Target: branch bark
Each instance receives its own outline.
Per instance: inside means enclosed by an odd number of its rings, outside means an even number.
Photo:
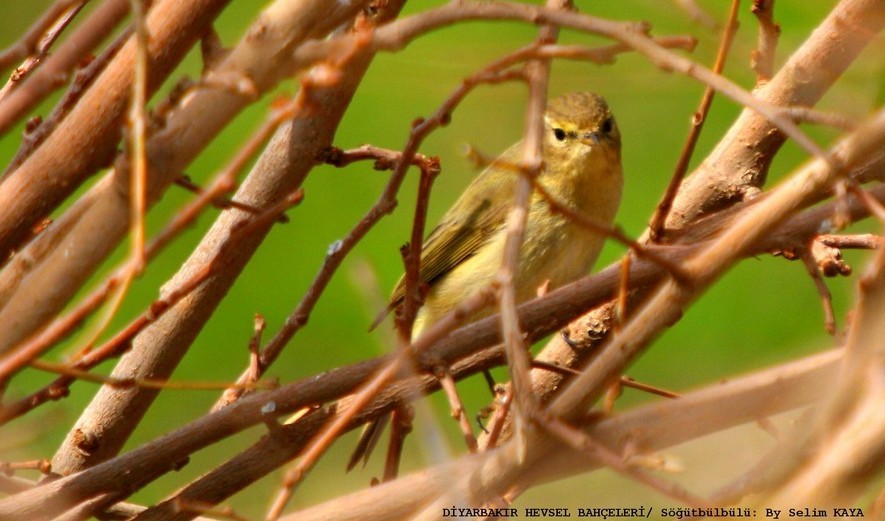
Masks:
[[[682,184],[666,225],[669,230],[678,230],[701,217],[757,194],[764,182],[769,167],[785,137],[770,123],[747,107],[714,150]],[[885,26],[885,13],[877,2],[865,0],[843,0],[832,11],[810,37],[788,60],[774,78],[754,94],[777,106],[813,106],[860,53]],[[569,343],[558,337],[552,338],[537,357],[540,361],[570,367],[582,366],[607,336],[612,325],[613,305],[608,304],[583,316],[569,328]],[[534,370],[533,375],[535,392],[546,402],[562,384],[563,377],[552,372]],[[844,32],[845,26],[853,29]]]
[[[182,268],[165,286],[164,291],[169,292],[186,283],[207,265],[223,254],[223,260],[216,271],[191,294],[135,338],[131,349],[121,360],[113,372],[115,378],[168,378],[269,231],[272,221],[253,231],[231,248],[228,242],[234,231],[250,221],[252,213],[229,209],[221,215]],[[235,196],[237,200],[257,208],[271,207],[299,186],[315,164],[319,153],[330,145],[341,118],[373,55],[366,52],[352,59],[337,85],[322,88],[305,84],[300,94],[302,102],[292,121],[279,129]],[[64,475],[105,460],[118,453],[159,391],[148,389],[118,389],[104,385],[70,432],[53,460],[53,469]],[[289,27],[311,27],[323,10],[320,2],[302,19],[304,12],[296,9],[274,20],[283,28],[293,15],[299,23]],[[83,438],[91,440],[87,450],[82,442]]]
[[[0,105],[0,135],[5,133],[32,108],[58,87],[61,80],[67,77],[92,49],[96,47],[122,20],[128,12],[128,0],[106,0],[80,26],[75,29],[67,40],[41,63],[39,67],[16,85],[14,90],[4,96]]]
[[[175,469],[177,464],[196,451],[249,427],[318,403],[332,402],[353,391],[388,362],[386,357],[336,369],[262,393],[249,395],[210,415],[205,416],[139,448],[70,476],[0,501],[0,515],[31,515],[44,510],[50,515],[56,509],[64,509],[73,502],[100,494],[119,500],[162,475]],[[529,333],[529,339],[538,338],[555,330],[586,309],[611,298],[620,283],[620,267],[616,265],[598,274],[563,287],[519,307],[519,321]],[[503,361],[503,351],[500,347],[480,352],[482,348],[500,341],[499,317],[491,316],[455,331],[419,355],[416,365],[428,374],[440,365],[453,367],[453,375],[462,378]],[[832,215],[832,205],[809,211],[783,223],[779,230],[764,239],[750,255],[797,242],[804,243],[819,230],[822,220]],[[355,419],[353,425],[385,414],[402,400],[415,397],[415,385],[398,381],[388,394],[377,400]],[[640,258],[631,267],[630,287],[654,284],[667,273],[658,265]],[[689,240],[702,240],[722,228],[723,222],[717,216],[697,225]],[[254,471],[261,475],[288,460],[289,452],[278,454],[279,459],[262,460]],[[209,501],[218,494],[217,486],[210,480],[193,488]],[[286,433],[286,439],[300,439],[310,435],[313,424],[306,421],[297,428],[305,430],[306,435],[297,430]],[[754,202],[736,209],[732,219],[759,204]],[[856,203],[850,207],[855,216],[865,215],[866,208]],[[684,257],[689,250],[672,247],[667,251],[674,256]],[[880,187],[872,193],[880,200],[885,200],[885,188]],[[234,491],[243,484],[234,479],[225,490]],[[214,479],[228,480],[231,473],[213,474]],[[459,368],[455,361],[463,360],[466,368]],[[244,452],[245,461],[255,461]]]
[[[126,44],[59,125],[34,153],[0,184],[0,208],[5,209],[0,219],[0,259],[4,262],[31,234],[32,227],[47,215],[98,169],[109,164],[120,140],[123,118],[129,102],[137,41],[131,36]],[[226,4],[228,0],[200,0],[184,3],[173,0],[159,0],[150,11],[147,22],[152,39],[148,51],[148,92],[153,93],[210,25]]]
[[[151,135],[147,143],[147,159],[149,167],[147,194],[149,205],[155,203],[172,182],[210,141],[243,109],[284,78],[292,48],[308,39],[324,37],[335,28],[353,18],[363,3],[340,5],[330,13],[326,3],[318,0],[276,0],[253,25],[237,47],[223,60],[207,72],[203,81],[208,84],[183,97],[160,129]],[[0,353],[31,335],[66,304],[71,297],[94,272],[126,235],[130,221],[128,160],[122,155],[117,159],[115,168],[13,260],[0,275],[0,304],[5,298],[5,304],[0,313],[0,327],[5,333],[0,343]],[[38,155],[62,129],[65,123],[74,116],[73,111],[28,161],[37,161]],[[45,166],[44,174],[63,181],[67,171]],[[47,178],[37,177],[26,180],[33,187],[52,184]],[[247,84],[251,93],[218,86],[219,82],[229,85]],[[10,178],[0,186],[0,203],[6,188],[14,189]],[[15,221],[16,210],[12,208],[4,216]],[[30,171],[25,162],[13,175]],[[80,143],[89,151],[99,145]],[[76,107],[89,106],[84,97]],[[152,8],[147,24],[156,16]],[[5,236],[0,222],[0,236]]]
[[[592,438],[620,454],[629,446],[637,446],[649,451],[655,451],[736,425],[814,402],[825,396],[819,383],[837,374],[841,351],[826,353],[688,393],[676,400],[662,400],[600,421],[584,429]],[[517,481],[523,487],[562,478],[599,467],[600,462],[548,440],[539,458],[530,465],[512,465],[516,459],[514,443],[508,443],[497,449],[461,458],[375,487],[292,513],[281,521],[336,519],[344,521],[371,518],[379,521],[405,519],[437,519],[444,508],[485,505],[489,498],[501,495]],[[522,469],[509,472],[498,470],[508,466]]]

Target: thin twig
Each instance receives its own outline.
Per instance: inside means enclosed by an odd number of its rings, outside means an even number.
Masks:
[[[613,328],[615,332],[619,331],[622,324],[625,324],[627,320],[627,309],[629,297],[629,277],[631,262],[631,257],[629,253],[621,256],[620,267],[621,276],[617,296],[617,305],[616,312],[614,316],[614,324]]]
[[[452,375],[444,367],[439,367],[435,374],[449,402],[451,416],[458,422],[463,436],[469,452],[473,453],[477,452],[478,448],[477,440],[473,432],[462,401],[459,395]]]
[[[715,30],[718,26],[717,22],[711,16],[698,6],[695,0],[673,0],[677,5],[691,16],[692,20],[710,30]]]
[[[203,390],[220,390],[232,388],[255,390],[264,390],[278,387],[277,382],[267,381],[256,381],[242,384],[229,382],[181,381],[158,380],[147,378],[120,378],[92,373],[69,365],[39,360],[34,360],[30,364],[33,368],[47,372],[62,375],[77,380],[100,384],[121,389],[137,388],[154,389]]]
[[[360,161],[373,161],[375,170],[392,170],[403,157],[402,152],[369,145],[363,145],[353,149],[345,150],[335,147],[330,147],[322,152],[317,159],[323,162],[338,167],[344,167]],[[417,152],[410,158],[410,164],[422,170],[433,170],[438,168],[438,158],[426,156]]]
[[[147,310],[137,317],[100,347],[80,354],[68,367],[74,370],[82,370],[91,368],[110,357],[117,356],[127,349],[132,338],[148,325],[154,322],[177,302],[189,295],[204,282],[211,273],[214,263],[223,258],[224,248],[215,257],[189,279],[171,291],[163,298],[152,303]],[[0,425],[24,414],[29,410],[49,400],[53,400],[67,395],[67,387],[75,380],[71,376],[65,375],[25,398],[0,409]],[[251,219],[243,226],[235,230],[229,238],[226,247],[234,247],[240,238],[251,233],[254,229],[278,218],[279,213],[300,202],[303,195],[302,191],[298,189],[262,214]],[[238,382],[227,386],[234,386],[242,382]]]
[[[620,380],[620,384],[625,387],[633,388],[634,389],[666,398],[671,399],[679,398],[680,394],[672,391],[641,382],[635,380],[628,376],[622,376]]]
[[[25,33],[18,41],[0,52],[0,71],[4,70],[14,62],[32,56],[38,60],[47,53],[49,48],[88,0],[58,0],[49,7],[42,15]],[[18,81],[22,77],[18,77],[11,81]],[[17,70],[14,76],[20,74]]]
[[[0,474],[11,475],[18,470],[37,470],[42,474],[47,475],[51,473],[51,462],[47,459],[40,459],[36,460],[13,462],[0,461]]]
[[[399,464],[401,460],[405,438],[412,430],[412,424],[414,417],[414,412],[412,406],[404,405],[395,408],[391,415],[389,442],[387,450],[382,481],[386,482],[395,479],[399,473]]]
[[[148,73],[147,68],[149,37],[147,32],[144,0],[130,0],[130,7],[133,14],[133,23],[135,27],[136,47],[130,106],[128,117],[129,129],[127,144],[130,163],[129,199],[130,203],[130,253],[127,263],[129,267],[125,272],[122,281],[115,289],[109,305],[93,330],[83,350],[89,350],[110,324],[122,304],[135,277],[143,272],[147,259],[145,251],[145,225],[147,178],[146,136],[147,126],[146,117],[147,83]]]
[[[663,233],[667,219],[687,170],[698,139],[712,102],[715,89],[709,84],[705,89],[698,109],[693,116],[691,127],[673,174],[667,187],[665,193],[654,214],[649,225],[649,235],[652,241],[659,240]],[[732,0],[728,21],[725,27],[712,71],[716,75],[721,74],[738,26],[737,19],[738,8],[740,4],[740,0]]]
[[[492,427],[491,431],[487,431],[487,437],[485,441],[485,450],[490,450],[497,446],[501,434],[503,430],[504,420],[509,414],[513,396],[512,391],[512,386],[506,386],[506,390],[495,398],[496,406],[492,417],[489,422]]]
[[[843,114],[828,112],[824,112],[808,107],[804,107],[793,106],[784,109],[788,116],[795,121],[828,126],[841,130],[848,131],[853,131],[859,125],[858,121]]]
[[[245,203],[240,202],[230,198],[222,197],[217,197],[211,200],[210,204],[216,208],[225,210],[228,209],[235,209],[256,215],[260,213],[261,210]],[[175,180],[175,184],[197,195],[202,195],[208,192],[186,176],[181,176]],[[288,219],[285,215],[281,215],[277,221],[281,223],[288,223]],[[231,190],[234,187],[229,185]],[[223,191],[229,191],[227,188]],[[212,193],[217,192],[214,189]]]
[[[420,271],[423,241],[430,198],[431,187],[440,170],[438,158],[434,158],[431,162],[420,167],[421,173],[415,207],[412,229],[408,246],[404,248],[405,286],[403,303],[395,317],[396,328],[398,332],[400,349],[405,349],[410,343],[413,333],[413,326],[419,308],[423,299],[420,281]]]
[[[262,315],[256,314],[254,318],[253,333],[248,345],[249,357],[249,363],[246,376],[236,383],[241,384],[246,384],[256,382],[261,378],[262,374],[260,367],[260,355],[261,337],[266,325],[266,321]],[[243,388],[239,386],[234,386],[225,390],[221,397],[212,408],[212,411],[225,407],[237,399],[239,392]]]
[[[621,385],[666,398],[678,398],[680,394],[637,381],[628,376],[622,376],[620,380]],[[532,362],[532,368],[538,368],[565,376],[576,376],[581,374],[581,372],[572,368],[534,359]]]
[[[825,329],[828,334],[835,336],[837,332],[837,328],[834,314],[831,294],[820,275],[818,265],[809,251],[805,250],[800,253],[800,257],[814,283],[820,297],[824,312],[824,321]]]
[[[845,235],[838,235],[824,234],[817,237],[818,241],[827,246],[842,249],[876,249],[882,246],[884,240],[882,236],[871,234]]]
[[[645,258],[659,265],[670,273],[673,278],[681,283],[689,283],[689,277],[679,265],[674,264],[648,247],[631,238],[618,226],[610,226],[599,222],[559,201],[545,186],[536,179],[532,179],[533,187],[548,203],[552,211],[561,213],[580,226],[612,239],[628,248],[641,258]]]
[[[871,214],[875,216],[880,222],[885,223],[885,206],[874,198],[870,196],[868,192],[861,187],[856,185],[855,183],[849,183],[847,189],[849,191],[855,195],[869,209]]]
[[[550,70],[550,60],[541,58],[527,61],[524,70],[524,78],[528,87],[528,100],[526,111],[521,163],[512,205],[505,221],[505,240],[501,265],[495,278],[500,284],[498,295],[503,345],[507,358],[515,409],[517,440],[520,444],[519,457],[524,456],[526,439],[522,432],[538,405],[532,389],[530,373],[531,354],[523,336],[516,312],[517,300],[515,278],[519,270],[520,254],[525,235],[533,189],[531,180],[537,177],[543,166],[544,115],[546,104]],[[534,43],[539,46],[555,43],[558,37],[558,26],[542,25]],[[571,0],[547,0],[546,7],[564,10],[571,6]]]
[[[614,43],[606,46],[594,47],[572,44],[568,45],[562,44],[554,44],[538,45],[533,52],[535,58],[555,58],[588,61],[601,65],[613,64],[616,57],[620,54],[633,51],[632,47],[624,43]],[[691,36],[670,36],[668,37],[654,37],[654,41],[663,48],[678,49],[693,51],[697,43],[697,39]]]
[[[624,462],[624,457],[613,452],[607,447],[596,441],[583,431],[569,425],[558,418],[547,415],[539,419],[539,424],[544,426],[547,431],[575,449],[583,452],[615,471],[638,482],[646,485],[667,497],[688,505],[699,507],[709,507],[713,505],[705,500],[690,493],[674,483],[663,481]]]

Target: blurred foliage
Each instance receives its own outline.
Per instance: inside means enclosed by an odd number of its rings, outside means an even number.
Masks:
[[[816,290],[801,264],[767,257],[741,262],[695,304],[628,373],[636,379],[669,389],[682,390],[825,348],[834,342],[824,332],[821,307]],[[288,213],[292,222],[275,228],[174,375],[177,380],[232,380],[245,368],[254,312],[269,320],[265,338],[270,338],[303,295],[320,266],[328,246],[348,232],[378,196],[389,175],[363,163],[343,169],[317,167],[305,182],[305,202]],[[515,22],[471,22],[439,30],[416,41],[401,52],[378,55],[341,125],[335,144],[343,149],[366,143],[398,149],[405,143],[412,120],[432,113],[465,77],[505,53],[532,41],[536,28]],[[554,63],[550,94],[589,89],[605,95],[616,114],[624,136],[625,196],[617,221],[632,235],[641,234],[673,169],[704,86],[691,79],[657,70],[643,56],[627,53],[608,66],[562,61]],[[376,311],[362,288],[352,282],[356,263],[368,263],[378,277],[382,300],[403,269],[398,249],[408,239],[417,183],[415,174],[402,188],[396,213],[382,221],[356,250],[335,277],[304,330],[299,333],[268,375],[286,382],[385,352],[381,334],[365,332]],[[477,171],[457,151],[467,143],[492,156],[522,136],[526,90],[521,84],[477,88],[454,113],[452,124],[434,133],[421,148],[422,153],[441,156],[443,171],[433,190],[430,223],[440,216]],[[577,2],[583,12],[617,20],[650,20],[655,35],[692,34],[700,39],[693,59],[710,65],[718,45],[718,35],[694,25],[672,2],[632,0],[625,2]],[[8,428],[21,433],[19,450],[5,450],[2,459],[48,458],[97,387],[80,382],[67,400],[42,408]],[[156,260],[133,287],[111,328],[120,326],[144,309],[192,250],[218,211],[210,208],[193,227]],[[298,83],[288,82],[242,114],[186,172],[197,182],[206,182],[232,157],[234,152],[267,114],[270,100],[292,94]],[[343,475],[343,461],[352,446],[353,434],[339,442],[299,490],[293,506],[302,506],[336,496],[343,489],[361,486],[380,471],[381,456],[370,463],[368,470]],[[868,52],[821,102],[821,107],[861,118],[881,97],[881,59]],[[214,392],[172,391],[163,393],[129,444],[135,447],[203,413],[217,397]],[[777,2],[775,17],[783,30],[777,60],[779,66],[833,6],[831,2],[811,3],[788,0]],[[418,423],[405,466],[407,470],[436,459],[440,451],[463,452],[454,423],[437,413],[437,425]],[[190,480],[255,439],[260,427],[195,455],[188,466],[132,499],[146,503],[161,499],[159,491]],[[745,88],[752,88],[754,77],[747,64],[756,39],[756,25],[746,2],[740,13],[741,25],[725,74]],[[48,1],[6,0],[0,8],[0,45],[6,46],[48,5]],[[696,164],[709,152],[740,111],[733,101],[716,97],[692,164]],[[233,45],[260,8],[259,2],[232,2],[216,24],[225,45]],[[230,502],[238,511],[258,518],[279,478],[273,475]],[[193,195],[173,186],[150,214],[150,230],[157,231]],[[829,281],[840,326],[844,326],[855,278]],[[774,183],[804,161],[804,154],[788,144],[777,158],[769,177]],[[583,506],[576,496],[557,497],[550,486],[531,492],[521,501],[559,506]],[[489,402],[485,384],[478,377],[461,385],[472,412]],[[581,488],[592,482],[598,498],[623,487],[601,474],[575,482]],[[16,378],[9,395],[26,393],[50,377],[29,373]],[[16,151],[19,130],[0,139],[0,159],[5,164]],[[201,64],[194,51],[172,78],[199,75]],[[448,433],[448,449],[420,443],[434,427]],[[609,43],[602,39],[563,30],[561,41],[593,45]],[[723,23],[729,2],[705,2],[701,5]],[[624,248],[609,244],[598,264],[602,267],[618,259]],[[829,144],[837,133],[829,129],[807,128],[820,143]],[[403,17],[443,2],[410,2]],[[848,251],[848,258],[855,269],[863,267],[865,255]],[[647,398],[628,390],[619,407]],[[38,112],[46,115],[57,97],[45,103]],[[443,400],[433,398],[440,412],[448,409]],[[69,343],[71,348],[84,341],[85,333]],[[62,359],[66,353],[58,349],[51,358]],[[151,102],[161,100],[172,81]],[[122,247],[114,263],[127,253]]]

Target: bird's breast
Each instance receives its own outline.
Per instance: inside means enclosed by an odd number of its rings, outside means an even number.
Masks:
[[[539,286],[548,281],[551,287],[557,287],[572,281],[588,273],[597,259],[605,240],[604,236],[586,227],[553,208],[540,194],[536,193],[529,216],[520,264],[519,276],[526,298],[530,298]],[[597,169],[550,186],[548,190],[557,201],[571,210],[605,226],[611,226],[621,198],[622,179],[619,163],[615,161],[610,168]]]

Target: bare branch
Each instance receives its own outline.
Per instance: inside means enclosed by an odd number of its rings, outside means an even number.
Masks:
[[[336,85],[309,88],[301,94],[300,109],[291,124],[281,127],[238,192],[235,198],[255,207],[271,206],[296,189],[313,166],[317,153],[329,145],[340,118],[372,55],[361,54],[355,57]],[[218,269],[184,302],[170,310],[133,340],[133,349],[120,362],[113,374],[116,378],[142,374],[166,376],[186,352],[195,337],[270,229],[270,222],[244,236],[219,265]],[[54,460],[56,468],[75,469],[94,461],[101,461],[119,450],[157,394],[151,391],[102,389],[70,434]],[[169,293],[203,270],[208,261],[217,256],[228,235],[252,215],[230,210],[222,214],[204,239],[204,246],[198,247],[176,276],[165,287]],[[323,9],[318,13],[320,1],[314,10],[299,10],[300,4],[287,6],[295,11],[277,12],[275,22],[286,25],[285,38],[304,37],[338,22]],[[76,433],[95,428],[92,417],[103,418],[103,443],[100,451],[85,454],[76,447]],[[244,101],[231,94],[212,91],[205,103],[219,96],[239,100],[226,107],[230,110],[243,107]],[[303,24],[311,25],[318,16],[324,17],[323,24],[306,29]],[[187,110],[203,110],[194,98],[187,106]],[[312,109],[314,103],[322,103],[326,108],[323,115]],[[205,108],[223,117],[233,114],[214,108]],[[244,58],[231,55],[232,65]],[[187,111],[176,112],[177,117],[187,117]],[[310,138],[300,136],[300,132],[309,132]],[[300,153],[293,153],[299,143]],[[169,140],[177,133],[163,137]],[[273,67],[272,61],[263,66]],[[261,24],[271,23],[265,18]]]
[[[875,105],[870,118],[815,109],[817,102],[885,27],[881,0],[839,0],[779,69],[774,0],[754,0],[755,26],[748,36],[757,84],[751,92],[721,74],[736,25],[738,1],[733,2],[716,61],[709,69],[684,53],[696,43],[692,36],[653,36],[649,22],[621,22],[580,14],[561,0],[547,2],[454,0],[392,22],[403,0],[274,0],[261,8],[236,46],[227,50],[211,25],[227,0],[101,0],[69,26],[83,0],[57,0],[19,42],[24,80],[10,82],[0,96],[0,136],[35,109],[48,93],[70,83],[49,115],[33,116],[0,183],[0,391],[0,423],[8,433],[0,448],[14,451],[0,463],[0,518],[186,520],[203,515],[243,520],[226,502],[273,472],[288,469],[268,518],[278,519],[317,464],[347,431],[393,415],[382,484],[310,507],[306,496],[287,519],[437,519],[443,507],[507,507],[533,485],[606,466],[689,505],[717,504],[753,493],[762,506],[862,502],[885,467],[882,358],[885,262],[880,234],[830,235],[861,218],[885,219],[885,110]],[[648,231],[635,240],[618,227],[602,225],[531,177],[540,168],[539,135],[551,59],[610,64],[626,52],[652,76],[676,72],[682,85],[707,87],[676,172]],[[848,279],[825,285],[821,277],[863,272],[842,334],[830,340],[846,347],[694,391],[671,392],[631,381],[623,372],[738,261],[772,253],[800,259],[818,286],[832,330],[837,322],[827,285],[841,307]],[[477,86],[522,81],[529,86],[522,160],[494,164],[517,176],[500,275],[415,336],[410,329],[427,287],[417,274],[437,159],[418,154],[431,132],[449,124],[456,108]],[[239,383],[174,381],[171,376],[277,221],[296,198],[311,168],[322,162],[343,165],[364,159],[393,172],[360,221],[330,248],[312,283],[261,349],[266,323],[258,316],[250,338],[225,340],[245,370]],[[333,148],[339,122],[375,53],[400,51],[440,29],[476,22],[493,28],[501,21],[539,30],[536,40],[490,60],[463,80],[428,118],[416,120],[401,151],[367,146],[345,151]],[[288,384],[262,378],[327,297],[334,275],[355,254],[375,225],[405,201],[412,227],[403,254],[405,291],[396,290],[394,327],[374,340],[397,348],[387,356],[319,370]],[[527,209],[536,202],[588,237],[611,237],[629,249],[618,263],[560,288],[541,283],[533,300],[516,305],[514,284]],[[655,476],[672,461],[654,451],[744,422],[756,422],[776,446],[720,493],[707,498]],[[440,391],[447,393],[469,447],[455,460],[399,477],[405,437],[412,428],[412,410]],[[109,335],[101,334],[142,269],[167,269],[157,255],[211,204],[223,210],[174,276]],[[295,75],[297,94],[269,102],[272,111],[213,180],[203,181],[197,160],[217,137],[235,135],[234,117]],[[174,420],[160,438],[131,437],[162,390],[225,387],[217,407]],[[714,92],[736,101],[742,111],[709,154],[689,176],[686,168]],[[460,396],[462,379],[484,373],[495,400],[489,429],[477,442]],[[150,244],[144,244],[146,212],[175,184],[195,193]],[[778,186],[763,192],[769,167],[788,137],[808,159]],[[48,402],[95,389],[79,380],[102,384],[75,424],[60,425]],[[133,238],[130,256],[89,293],[81,290],[128,235]],[[199,79],[169,82],[169,73],[198,43],[204,64]],[[32,442],[50,428],[70,430],[51,461]],[[204,449],[237,435],[251,445],[213,462]],[[616,398],[627,385],[652,392],[647,405],[632,409]],[[829,126],[813,136],[840,135],[827,151],[799,129],[801,123]],[[805,407],[795,427],[775,425],[768,415]],[[488,372],[507,363],[517,384],[510,392]],[[421,169],[414,201],[401,200],[411,166]],[[692,0],[673,0],[702,23],[713,23]],[[146,506],[121,502],[135,493],[168,499]],[[62,342],[99,309],[69,353]],[[199,452],[191,478],[171,476]],[[547,346],[534,359],[527,346],[553,334]],[[77,187],[106,166],[112,170],[85,190]],[[559,29],[573,30],[573,44],[556,44]],[[110,375],[95,365],[122,355]],[[169,93],[148,111],[146,104],[157,89]],[[852,256],[851,267],[842,257],[843,248],[870,249]],[[237,177],[261,154],[239,189]],[[117,30],[132,5],[132,25]],[[55,380],[34,390],[32,377]],[[861,257],[874,258],[865,269],[855,265]],[[379,134],[357,142],[382,142]],[[859,75],[873,70],[860,61]]]
[[[832,168],[829,163],[818,159],[783,183],[743,218],[735,222],[700,253],[691,257],[685,268],[694,278],[694,285],[686,287],[671,282],[666,284],[644,305],[631,322],[596,359],[582,376],[574,379],[551,404],[553,413],[567,417],[587,409],[614,375],[619,374],[656,334],[678,317],[681,308],[696,297],[698,291],[721,275],[741,252],[791,214],[797,205],[817,191],[829,187],[843,172]],[[853,165],[878,147],[885,146],[885,111],[880,111],[866,124],[841,142],[832,152],[832,157],[841,165]]]
[[[758,188],[764,184],[769,165],[784,141],[784,136],[750,110],[745,109],[713,151],[683,183],[667,225],[668,230],[682,228],[706,214],[713,213],[758,193]],[[838,4],[807,41],[795,52],[772,80],[756,94],[780,106],[812,106],[824,93],[885,24],[885,14],[872,2],[864,0],[848,0]],[[582,318],[574,324],[568,344],[555,336],[536,358],[566,366],[580,365],[608,335],[613,313],[612,305],[606,305]],[[535,373],[535,390],[545,399],[562,386],[562,377],[550,373]],[[858,165],[864,179],[875,178],[881,169],[881,155],[876,155],[871,168]],[[835,43],[828,35],[839,34],[846,25],[857,29]]]
[[[809,275],[813,281],[820,297],[824,312],[824,325],[827,332],[831,335],[836,335],[837,329],[835,317],[833,309],[831,293],[822,279],[816,263],[810,252],[804,250],[800,255]]]
[[[45,216],[97,169],[111,161],[120,137],[120,121],[127,106],[133,80],[131,74],[136,52],[136,44],[133,36],[116,55],[79,101],[33,154],[13,172],[7,175],[0,187],[0,207],[5,209],[0,225],[0,259],[7,259],[10,253],[20,246],[32,224]],[[149,49],[149,70],[148,93],[153,93],[190,47],[205,30],[226,2],[219,0],[201,0],[185,4],[172,0],[157,0],[149,12],[147,23],[153,44]]]
[[[680,398],[652,404],[603,420],[586,429],[590,437],[621,451],[626,440],[650,450],[658,450],[742,421],[754,421],[758,415],[771,415],[784,408],[822,398],[824,392],[819,383],[836,374],[840,351],[832,351],[778,368],[715,385]],[[556,449],[544,453],[530,463],[520,464],[524,472],[502,472],[497,469],[520,466],[516,461],[514,443],[509,443],[495,450],[465,457],[398,480],[385,486],[361,491],[290,514],[283,521],[328,519],[355,520],[366,514],[379,521],[400,519],[415,515],[416,509],[439,512],[443,505],[482,505],[485,499],[499,496],[513,484],[507,478],[518,478],[520,483],[534,483],[556,479],[599,466],[598,460],[579,457],[579,453],[561,450],[563,444],[555,442]],[[484,476],[475,481],[449,479],[453,472],[461,476]],[[738,414],[722,415],[723,407]]]
[[[699,107],[692,119],[692,124],[673,174],[665,192],[664,197],[657,207],[649,225],[649,235],[652,241],[661,236],[663,228],[688,168],[689,163],[712,102],[714,90],[711,86],[707,86],[702,97]],[[737,29],[737,15],[740,4],[739,0],[733,0],[726,25],[712,70],[714,74],[721,74]]]
[[[45,54],[58,35],[88,0],[56,0],[43,14],[25,33],[16,43],[0,52],[0,72],[15,62],[31,56],[39,57]]]

